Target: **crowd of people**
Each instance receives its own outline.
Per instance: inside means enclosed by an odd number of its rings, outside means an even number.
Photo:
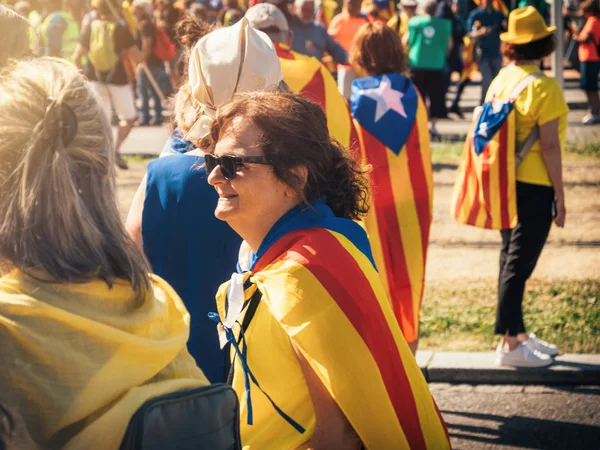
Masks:
[[[512,108],[515,143],[532,142],[503,182],[515,189],[513,212],[515,223],[502,230],[496,332],[500,336],[496,363],[519,367],[545,367],[559,349],[526,331],[522,308],[525,285],[539,258],[552,224],[563,227],[566,217],[561,156],[565,143],[568,108],[558,82],[540,72],[541,61],[555,50],[554,30],[534,6],[518,7],[507,16],[490,0],[461,18],[457,3],[402,0],[400,14],[388,2],[345,0],[342,13],[334,15],[337,4],[309,0],[252,2],[246,5],[138,0],[130,2],[65,0],[14,5],[16,12],[0,4],[0,37],[11,45],[0,48],[0,295],[1,381],[6,388],[0,395],[0,442],[7,448],[119,448],[131,416],[151,397],[215,383],[229,382],[240,399],[240,435],[245,448],[450,448],[446,426],[415,360],[433,204],[433,187],[430,142],[435,136],[435,122],[448,114],[445,98],[453,72],[464,72],[462,44],[473,41],[483,80],[482,103],[504,102]],[[118,151],[134,124],[160,124],[169,95],[173,104],[172,130],[160,157],[150,163],[132,202],[126,223],[120,221],[115,194],[116,167],[127,168]],[[582,7],[590,21],[577,36],[581,49],[594,42],[597,5]],[[120,123],[115,141],[110,126],[114,114]],[[460,111],[456,98],[449,112]]]

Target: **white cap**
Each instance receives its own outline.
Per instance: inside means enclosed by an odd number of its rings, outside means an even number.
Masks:
[[[249,22],[250,26],[258,30],[263,30],[274,27],[281,31],[288,31],[289,29],[288,23],[286,18],[282,11],[276,6],[270,3],[260,3],[248,9],[245,15]]]
[[[255,91],[279,85],[283,78],[280,62],[272,42],[266,34],[251,27],[247,19],[244,18],[233,26],[220,28],[208,34],[198,41],[190,55],[188,72],[192,96],[200,105],[204,113],[196,122],[185,136],[185,140],[198,140],[207,135],[218,108],[231,100],[235,93]]]

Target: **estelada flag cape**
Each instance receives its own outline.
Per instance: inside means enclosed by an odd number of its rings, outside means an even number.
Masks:
[[[432,218],[433,191],[432,172],[427,113],[424,103],[413,84],[407,77],[394,73],[379,76],[356,79],[352,87],[352,111],[359,135],[363,166],[371,165],[372,206],[365,223],[373,251],[375,261],[396,317],[408,342],[417,340],[419,329],[419,319],[425,274],[427,249]]]
[[[511,104],[492,101],[484,104],[483,108],[476,108],[473,123],[466,139],[454,189],[451,207],[451,216],[460,223],[487,229],[508,229],[516,226],[518,221],[516,205],[515,115]],[[501,110],[493,111],[500,106]]]
[[[336,82],[330,72],[315,58],[293,52],[286,46],[279,43],[274,43],[281,64],[284,80],[292,91],[320,105],[326,114],[330,134],[346,148],[354,148],[359,144],[349,110],[343,97],[338,90]]]
[[[374,265],[366,233],[357,223],[336,217],[322,199],[311,203],[311,208],[302,204],[284,215],[273,227],[252,259],[243,281],[245,290],[255,285],[262,294],[262,299],[294,345],[299,349],[336,402],[366,447],[370,449],[392,448],[401,449],[448,449],[450,445],[444,422],[430,393],[426,382],[402,335]],[[217,296],[218,309],[223,324],[231,303],[226,300],[236,288],[230,281],[222,285]],[[260,351],[261,342],[252,341],[252,321],[244,334],[248,353],[255,355]],[[246,367],[252,372],[252,365],[241,365],[239,354],[234,363],[236,378]],[[269,381],[264,377],[256,380],[268,395]],[[279,379],[286,374],[272,373]]]

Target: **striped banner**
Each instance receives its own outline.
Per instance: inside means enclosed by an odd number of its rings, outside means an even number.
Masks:
[[[496,134],[489,141],[481,153],[477,154],[473,141],[473,135],[479,113],[476,113],[471,129],[466,140],[456,182],[454,188],[451,209],[452,216],[460,223],[487,229],[507,229],[515,227],[518,221],[516,206],[515,116],[513,111],[508,116]]]
[[[429,233],[432,220],[433,188],[427,109],[412,82],[397,73],[357,80],[353,86],[352,109],[361,143],[363,166],[371,166],[370,176],[373,188],[372,210],[365,220],[366,227],[372,247],[375,261],[396,317],[407,341],[412,343],[418,338],[420,313],[423,294]],[[388,88],[400,92],[402,108],[387,112],[374,121],[372,116],[377,115],[377,103],[372,98],[374,88],[389,98],[397,94],[385,94],[385,88],[380,87],[386,83],[384,76],[392,81]],[[388,107],[393,103],[387,102]]]
[[[350,112],[343,97],[339,92],[335,81],[331,74],[316,58],[302,55],[291,50],[286,46],[280,43],[274,43],[280,61],[284,80],[292,91],[320,105],[326,114],[330,135],[340,142],[346,148],[355,149],[358,144],[357,133],[351,118]]]
[[[445,426],[422,374],[403,337],[374,266],[366,234],[357,224],[345,219],[336,218],[324,203],[313,203],[316,213],[308,208],[297,208],[282,226],[281,236],[267,237],[265,241],[274,242],[259,254],[251,272],[250,281],[258,287],[270,312],[304,356],[338,405],[360,438],[365,448],[428,449],[449,449],[450,445]],[[260,342],[253,342],[250,330],[246,335],[248,352],[253,354],[256,362],[260,354]],[[269,380],[265,376],[257,381],[269,392]],[[220,314],[224,314],[223,301],[220,297]],[[221,296],[227,292],[226,285],[219,290]],[[236,373],[243,368],[236,361]]]

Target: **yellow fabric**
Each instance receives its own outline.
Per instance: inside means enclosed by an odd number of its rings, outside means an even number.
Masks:
[[[561,88],[554,78],[548,77],[542,77],[532,82],[521,94],[515,102],[516,141],[518,145],[522,142],[536,125],[540,126],[559,118],[559,135],[561,151],[564,151],[566,136],[568,107]],[[488,99],[493,95],[502,100],[507,100],[521,80],[532,73],[540,71],[538,66],[530,65],[520,66],[510,65],[501,70],[492,83],[488,91]],[[538,140],[517,169],[517,181],[547,186],[552,186],[541,152],[540,140]]]
[[[245,275],[262,292],[262,298],[250,325],[244,334],[247,347],[248,366],[261,386],[277,406],[307,431],[301,435],[277,413],[265,395],[252,383],[251,390],[254,425],[247,425],[247,399],[242,368],[239,358],[235,357],[233,387],[240,399],[240,431],[244,449],[304,449],[313,434],[316,421],[308,388],[290,340],[296,345],[351,424],[366,448],[375,449],[394,448],[407,450],[410,446],[406,436],[414,426],[420,427],[426,449],[448,449],[449,444],[426,382],[403,337],[376,271],[366,257],[350,240],[340,233],[330,232],[349,256],[342,264],[355,263],[364,270],[365,280],[357,282],[357,291],[366,295],[365,289],[372,289],[396,346],[386,349],[390,359],[401,358],[408,383],[403,389],[407,406],[413,396],[416,407],[414,422],[402,424],[398,419],[375,357],[333,295],[315,274],[301,263],[303,259],[295,257],[299,249],[308,249],[309,254],[319,253],[309,239],[300,239],[287,251],[285,259],[276,259],[258,272]],[[225,305],[229,283],[224,283],[217,294],[217,305],[221,320],[225,319]],[[245,294],[246,300],[255,292],[249,289]],[[402,374],[397,374],[398,384],[402,383]]]
[[[187,351],[186,345],[189,335],[189,314],[173,289],[158,277],[152,276],[153,289],[141,301],[137,300],[128,282],[118,280],[110,289],[102,280],[78,285],[62,285],[39,281],[15,269],[0,280],[0,359],[3,365],[0,374],[0,403],[22,416],[33,439],[44,446],[74,450],[98,449],[109,450],[118,449],[130,418],[146,400],[166,393],[207,385],[207,380]]]
[[[408,30],[408,22],[409,18],[405,12],[400,12],[400,28],[398,29],[398,16],[396,13],[386,24],[395,31],[397,30],[401,39]]]

